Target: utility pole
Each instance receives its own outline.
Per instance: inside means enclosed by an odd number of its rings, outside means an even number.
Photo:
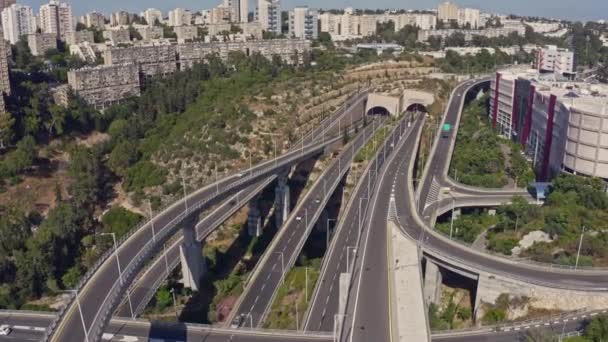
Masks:
[[[578,248],[577,255],[575,263],[575,270],[577,269],[580,255],[580,251],[582,246],[583,238],[585,231],[585,226],[582,227],[582,232],[580,238]]]

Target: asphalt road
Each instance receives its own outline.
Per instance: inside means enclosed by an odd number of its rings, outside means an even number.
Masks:
[[[267,341],[271,342],[290,341],[296,342],[333,341],[332,337],[314,335],[306,336],[283,334],[275,332],[263,331],[254,332],[241,329],[214,329],[207,326],[190,325],[177,323],[151,323],[144,321],[111,320],[103,336],[103,341],[121,341],[126,342],[153,341],[157,342],[164,341],[245,342],[258,342]],[[521,323],[517,325],[504,328],[467,332],[457,332],[433,336],[432,341],[477,342],[501,342],[524,341],[526,336],[531,330],[540,329],[558,335],[581,330],[584,326],[586,321],[599,313],[592,313],[565,317],[560,319],[548,319],[534,323]],[[39,341],[42,336],[43,331],[53,318],[54,314],[38,313],[34,314],[21,312],[12,312],[0,311],[0,324],[8,324],[13,328],[13,332],[8,336],[0,336],[0,341],[17,342]],[[382,341],[375,339],[371,341]]]
[[[317,148],[307,148],[308,144],[323,134],[331,134],[331,127],[335,130],[342,120],[349,121],[345,114],[350,117],[362,115],[362,97],[358,97],[355,101],[351,100],[345,105],[350,110],[340,110],[328,119],[320,126],[304,138],[302,152],[294,151],[277,158],[277,163],[263,163],[254,167],[249,174],[241,175],[234,175],[220,180],[216,183],[205,187],[189,195],[187,200],[180,200],[156,215],[153,221],[154,233],[150,222],[141,227],[133,236],[119,246],[118,254],[125,277],[125,283],[135,276],[136,272],[126,273],[131,266],[133,270],[144,262],[142,251],[147,244],[156,236],[158,241],[162,241],[162,233],[167,239],[172,226],[182,221],[185,208],[192,208],[193,204],[207,201],[209,207],[226,199],[232,194],[271,175],[275,169],[287,166],[298,155],[305,156]],[[114,288],[120,287],[120,280],[116,258],[112,257],[107,259],[79,293],[79,299],[82,309],[84,324],[89,335],[96,334],[115,308],[118,303],[113,304],[111,294],[115,292]],[[75,300],[67,310],[65,315],[55,330],[53,341],[85,341],[85,330]],[[149,253],[155,252],[152,248]],[[215,193],[219,189],[220,194]]]
[[[457,134],[456,128],[460,117],[460,108],[469,88],[474,84],[481,82],[487,82],[489,79],[475,81],[471,80],[458,85],[454,91],[447,108],[445,115],[444,123],[452,125],[452,130],[447,138],[439,135],[435,153],[432,155],[427,175],[423,179],[422,189],[421,189],[418,209],[422,212],[428,203],[435,207],[433,199],[428,198],[431,191],[431,186],[434,179],[440,187],[450,187],[454,191],[462,195],[475,196],[498,195],[507,196],[526,195],[525,191],[521,189],[483,189],[466,186],[448,181],[447,171],[452,158],[451,151],[453,145]]]
[[[287,273],[294,264],[312,229],[330,197],[358,152],[373,135],[373,126],[370,122],[343,151],[328,167],[324,173],[315,182],[281,228],[270,245],[254,270],[253,275],[246,287],[238,304],[233,310],[236,316],[240,316],[244,318],[242,325],[248,327],[260,327],[273,302],[274,296],[283,279],[283,272]],[[304,308],[301,308],[303,314]]]
[[[334,316],[338,313],[339,299],[339,281],[340,273],[347,273],[347,262],[353,260],[360,233],[362,229],[360,224],[365,218],[368,207],[371,189],[376,181],[378,171],[374,163],[370,163],[368,172],[363,174],[349,200],[346,210],[342,215],[331,243],[330,248],[326,253],[323,261],[325,265],[319,277],[316,290],[311,300],[310,305],[304,325],[306,331],[319,331],[332,332],[334,328]],[[410,134],[411,128],[406,128],[406,134]]]
[[[415,218],[417,208],[410,200],[408,191],[413,181],[407,174],[408,162],[402,165],[401,178],[397,181],[396,200],[398,215],[401,226],[409,236],[422,242],[425,252],[431,253],[438,256],[447,256],[447,262],[451,259],[475,269],[506,276],[510,278],[545,286],[560,288],[569,288],[581,290],[608,290],[608,277],[606,272],[598,271],[575,271],[550,268],[523,264],[475,251],[458,243],[450,241]],[[432,175],[439,177],[443,174],[446,164],[449,160],[450,138],[440,138],[435,154],[432,157],[428,176],[422,186],[418,208],[425,202],[431,188]],[[448,116],[445,121],[453,124],[460,106],[460,102],[465,90],[471,83],[467,82],[458,87],[449,105]],[[476,193],[483,200],[483,196],[506,196],[505,199],[510,197],[511,193],[501,191],[493,192]],[[436,209],[436,202],[425,210],[426,214]]]
[[[147,270],[132,285],[129,291],[131,303],[136,316],[142,312],[157,289],[158,285],[167,275],[167,268],[171,271],[179,261],[179,246],[183,240],[179,230],[176,241],[162,251]],[[197,236],[200,242],[204,239],[244,205],[248,200],[261,192],[275,177],[272,176],[241,191],[238,195],[223,203],[202,219],[196,226]],[[337,111],[335,116],[330,119],[325,129],[314,131],[315,138],[319,138],[321,134],[334,134],[343,127],[342,120],[346,124],[359,120],[364,110],[363,102],[359,99],[351,102],[346,111]],[[120,317],[131,317],[131,310],[126,297],[115,314]]]
[[[255,332],[245,330],[215,329],[206,326],[186,325],[178,323],[151,323],[144,321],[113,320],[108,325],[102,337],[103,341],[137,342],[152,341],[156,342],[171,341],[238,342],[281,342],[285,341],[300,342],[310,342],[331,341],[331,337],[318,335],[302,336],[269,331]],[[0,312],[0,324],[8,324],[14,329],[9,336],[0,336],[0,341],[14,342],[21,341],[39,341],[42,337],[45,327],[53,320],[54,315],[13,315]]]
[[[341,331],[341,340],[358,342],[379,341],[390,341],[390,309],[389,299],[387,251],[387,220],[390,196],[400,159],[412,153],[415,145],[416,133],[424,121],[418,117],[401,142],[394,147],[398,150],[387,155],[387,160],[381,167],[376,180],[376,185],[360,238],[353,267],[353,275],[347,303],[345,322]]]

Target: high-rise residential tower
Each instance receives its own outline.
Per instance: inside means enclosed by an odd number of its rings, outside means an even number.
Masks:
[[[256,17],[257,21],[261,24],[262,29],[267,32],[271,32],[277,34],[281,34],[281,28],[282,24],[281,17],[281,7],[280,0],[258,0],[258,4],[256,13]]]
[[[74,31],[75,26],[71,6],[67,3],[56,0],[50,0],[49,4],[45,4],[40,7],[40,24],[42,32],[56,34],[58,39],[65,41],[68,33]]]
[[[2,10],[2,25],[4,32],[4,39],[9,41],[13,44],[16,44],[19,40],[21,36],[30,34],[36,32],[36,20],[32,8],[24,5],[14,4]]]

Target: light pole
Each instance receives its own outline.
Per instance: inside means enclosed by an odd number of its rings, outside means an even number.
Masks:
[[[582,227],[582,232],[580,238],[578,248],[577,255],[575,263],[575,270],[577,269],[580,255],[580,251],[582,246],[583,238],[585,231],[585,226]]]
[[[185,179],[182,172],[180,172],[181,179],[182,181],[183,193],[184,199],[185,211],[188,212],[187,194],[186,191]]]
[[[170,291],[172,294],[173,302],[174,306],[174,310],[176,319],[179,320],[177,308],[177,304],[176,299],[175,289],[173,288],[172,287]]]
[[[329,243],[330,229],[330,221],[338,222],[337,221],[336,219],[329,219],[328,217],[327,221],[326,238],[326,253],[329,247]]]
[[[338,342],[341,331],[342,324],[347,315],[343,314],[334,314],[333,338],[333,342]]]
[[[449,194],[452,199],[452,208],[451,213],[450,230],[450,240],[452,239],[453,233],[453,225],[455,210],[455,199],[451,193],[449,193]]]
[[[347,273],[350,273],[350,251],[353,250],[356,254],[356,247],[352,246],[348,246],[347,249],[347,265],[346,269]]]
[[[253,329],[253,320],[251,312],[250,312],[246,314],[245,313],[245,317],[249,317],[250,323],[250,328]]]
[[[149,216],[152,232],[153,237],[153,241],[156,242],[156,236],[155,232],[153,215],[151,205],[151,203],[149,199],[147,200],[148,204]]]
[[[305,300],[307,304],[308,302],[308,267],[305,267]]]
[[[284,253],[282,252],[275,252],[275,254],[279,254],[281,258],[281,270],[282,268],[281,275],[282,273],[281,281],[282,285],[284,284],[285,280],[284,276],[285,276],[284,256]]]
[[[124,280],[121,267],[120,264],[120,260],[118,254],[116,239],[116,234],[114,233],[99,233],[100,236],[112,236],[114,248],[114,254],[116,259],[119,276],[121,284],[124,284]],[[126,292],[131,315],[131,318],[135,319],[134,315],[131,300],[129,290],[128,292],[128,288]]]
[[[58,292],[67,292],[72,293],[76,296],[76,301],[79,312],[80,317],[84,332],[85,338],[85,342],[89,342],[88,331],[85,323],[79,298],[79,295],[77,290],[70,289],[68,290],[62,290]]]
[[[364,200],[368,200],[368,198],[366,197],[363,197],[359,198],[359,207],[358,216],[359,230],[359,234],[361,234],[362,224],[362,216],[361,218],[362,210],[362,201]]]

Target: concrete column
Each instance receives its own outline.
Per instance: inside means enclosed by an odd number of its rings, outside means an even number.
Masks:
[[[491,209],[489,210],[488,211],[488,215],[491,216],[495,216],[496,214],[496,209]]]
[[[426,262],[426,266],[424,284],[424,298],[427,305],[431,303],[439,304],[441,301],[441,292],[442,276],[440,271],[437,265],[427,259]]]
[[[202,254],[202,243],[197,241],[195,235],[195,229],[194,225],[186,224],[182,229],[184,239],[180,247],[180,257],[182,272],[182,282],[184,286],[193,290],[194,291],[199,291],[202,277],[206,272],[206,261]]]
[[[288,179],[287,174],[277,176],[277,185],[275,189],[275,201],[276,223],[277,228],[281,227],[289,215],[290,211],[290,191],[288,183]]]
[[[249,236],[254,237],[259,237],[262,232],[262,221],[261,212],[259,208],[259,201],[257,197],[251,200],[249,204],[248,224],[247,224]]]
[[[462,214],[462,212],[460,208],[456,208],[454,211],[454,219],[458,219]]]
[[[345,313],[348,296],[348,293],[350,285],[351,273],[340,273],[339,284],[339,303],[338,314],[343,314]]]

